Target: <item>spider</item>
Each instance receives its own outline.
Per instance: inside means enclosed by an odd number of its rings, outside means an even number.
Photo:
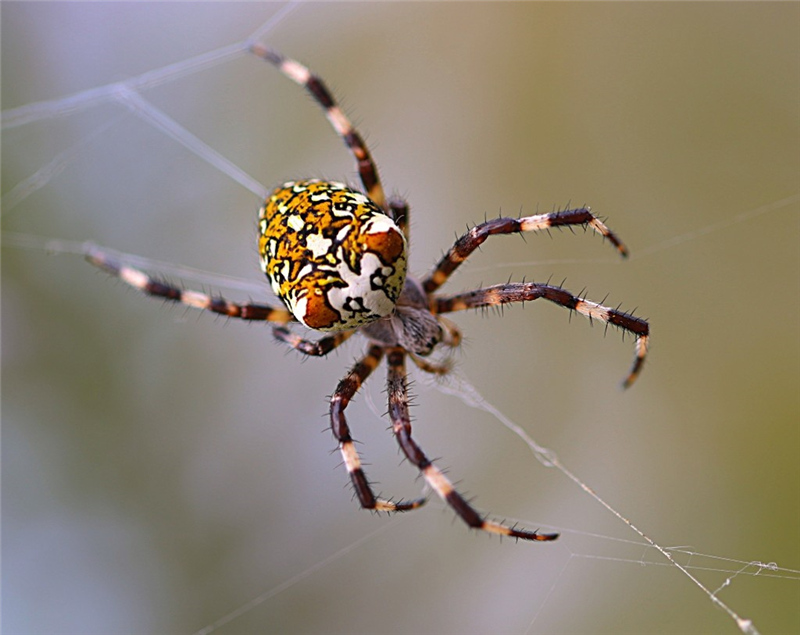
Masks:
[[[456,348],[462,339],[456,326],[442,315],[461,310],[543,299],[635,335],[635,360],[622,386],[629,387],[641,372],[648,347],[649,329],[647,321],[588,300],[557,286],[533,282],[507,283],[452,295],[436,294],[449,277],[490,235],[543,231],[556,227],[590,227],[610,242],[623,257],[628,254],[624,245],[587,207],[518,218],[499,218],[478,224],[458,239],[428,275],[419,280],[407,274],[409,205],[402,199],[386,197],[374,161],[364,142],[321,79],[304,66],[268,47],[251,43],[249,52],[268,62],[310,93],[356,160],[364,193],[337,182],[308,179],[285,183],[273,191],[260,210],[258,243],[261,267],[284,306],[232,302],[200,292],[179,288],[115,260],[98,249],[87,254],[88,261],[146,294],[234,318],[272,323],[275,338],[307,356],[325,356],[359,331],[369,341],[367,350],[339,383],[330,400],[330,425],[361,508],[377,511],[400,512],[419,508],[427,499],[397,500],[378,497],[366,476],[345,415],[348,404],[385,357],[388,368],[388,411],[394,434],[403,454],[421,473],[429,487],[471,528],[517,539],[551,542],[559,534],[542,533],[491,520],[472,506],[412,438],[406,368],[407,358],[424,372],[445,375],[449,368],[424,359],[437,347]],[[287,325],[298,322],[324,335],[311,341],[292,332]]]

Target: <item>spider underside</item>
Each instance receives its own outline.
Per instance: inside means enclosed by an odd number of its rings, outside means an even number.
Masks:
[[[407,385],[406,357],[425,372],[445,374],[448,368],[424,360],[437,347],[453,348],[459,345],[462,335],[443,313],[543,299],[635,335],[635,359],[622,385],[628,388],[641,372],[649,343],[649,325],[644,319],[583,299],[558,286],[533,282],[506,283],[452,295],[436,294],[452,273],[491,235],[533,232],[564,226],[590,227],[610,242],[625,257],[628,252],[622,243],[587,207],[519,218],[498,218],[477,225],[460,237],[428,275],[419,281],[406,273],[409,207],[403,199],[386,199],[371,153],[320,78],[299,63],[259,44],[252,44],[249,52],[277,67],[286,76],[307,90],[323,109],[328,120],[355,157],[364,194],[332,181],[302,180],[278,186],[262,207],[259,221],[261,266],[285,306],[232,302],[200,292],[182,289],[118,262],[98,248],[86,256],[90,262],[147,294],[238,319],[271,322],[275,338],[307,356],[325,356],[357,331],[368,339],[368,350],[339,383],[330,400],[330,423],[358,501],[365,510],[396,512],[419,508],[426,500],[396,501],[376,496],[366,476],[344,412],[356,393],[385,357],[388,369],[388,403],[393,432],[404,456],[417,467],[427,483],[470,528],[519,539],[547,541],[557,538],[557,533],[540,533],[491,520],[473,508],[412,438]],[[298,336],[287,325],[298,322],[325,334],[314,342]]]

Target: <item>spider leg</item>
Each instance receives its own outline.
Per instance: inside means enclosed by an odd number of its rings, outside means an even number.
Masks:
[[[445,313],[472,308],[501,305],[516,302],[524,302],[542,298],[566,308],[582,314],[592,320],[596,319],[604,323],[616,326],[635,335],[635,356],[633,364],[622,385],[626,389],[636,380],[643,367],[649,344],[649,325],[647,321],[624,312],[595,303],[579,297],[560,287],[537,283],[507,283],[446,297],[438,297],[433,300],[435,313]]]
[[[408,351],[408,356],[417,367],[424,372],[435,375],[442,376],[449,374],[452,370],[453,366],[452,360],[447,359],[442,363],[434,363]]]
[[[377,168],[363,139],[337,104],[333,96],[320,77],[311,72],[308,68],[276,51],[256,42],[250,46],[250,52],[276,66],[281,73],[307,90],[324,110],[326,117],[336,132],[343,140],[352,153],[356,160],[360,177],[369,198],[381,208],[386,209],[386,199],[379,177]]]
[[[121,264],[100,250],[94,250],[85,257],[87,261],[110,274],[119,278],[124,282],[148,295],[161,298],[196,308],[244,320],[263,321],[284,324],[295,320],[294,316],[284,308],[277,308],[266,305],[249,303],[243,304],[232,303],[220,297],[214,297],[201,292],[183,289],[152,277],[140,270]]]
[[[337,332],[315,341],[306,340],[295,334],[288,328],[284,326],[275,326],[273,329],[273,335],[280,341],[308,356],[324,356],[345,342],[355,331],[353,330]]]
[[[395,436],[404,454],[420,471],[429,485],[458,515],[471,528],[496,534],[529,540],[547,541],[556,539],[559,534],[543,533],[508,526],[498,522],[488,520],[473,508],[462,495],[457,492],[450,481],[426,456],[411,436],[411,425],[408,407],[408,396],[405,363],[405,352],[401,349],[395,348],[390,350],[387,357],[388,365],[388,388],[389,410]]]
[[[488,221],[475,226],[460,238],[455,243],[440,261],[431,273],[423,282],[424,291],[431,293],[444,284],[457,267],[465,260],[491,235],[542,231],[552,227],[567,226],[579,226],[590,227],[607,239],[614,245],[623,257],[627,257],[627,249],[614,233],[591,212],[589,207],[519,218],[500,218]]]
[[[330,412],[332,431],[338,442],[343,459],[360,503],[363,508],[379,511],[405,511],[417,508],[425,503],[425,498],[404,502],[394,502],[376,497],[365,475],[345,418],[344,411],[359,388],[381,361],[383,354],[382,347],[372,345],[366,354],[341,381],[331,399]]]

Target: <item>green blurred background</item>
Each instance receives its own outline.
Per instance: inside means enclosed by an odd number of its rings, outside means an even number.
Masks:
[[[456,315],[467,338],[457,364],[481,392],[658,543],[734,560],[691,559],[691,564],[724,570],[695,572],[712,591],[751,560],[796,571],[737,576],[718,596],[765,633],[800,632],[799,328],[800,8],[796,3],[332,4],[299,6],[263,40],[322,74],[369,140],[388,191],[407,195],[412,207],[412,270],[423,273],[468,225],[499,213],[514,215],[589,203],[629,245],[633,258],[622,264],[600,239],[584,233],[492,239],[449,284],[448,292],[514,279],[553,280],[651,319],[652,355],[637,386],[624,393],[617,389],[632,357],[632,343],[551,305],[533,303],[498,316]],[[525,445],[489,416],[416,380],[416,439],[486,511],[565,535],[553,545],[503,543],[469,532],[439,502],[394,520],[357,511],[326,424],[326,396],[364,346],[359,337],[328,359],[304,361],[276,346],[264,325],[229,322],[144,299],[74,257],[6,247],[2,254],[2,532],[4,633],[192,633],[380,528],[384,529],[220,629],[219,633],[734,633],[735,623],[675,568],[638,564],[662,561],[652,550],[618,541],[638,538],[560,473],[538,464]],[[3,218],[3,230],[82,241],[260,282],[255,243],[256,197],[152,127],[127,114],[68,164],[66,169]],[[2,104],[3,110],[124,79],[241,40],[282,7],[276,4],[2,3]],[[352,161],[310,98],[264,63],[245,56],[147,91],[145,97],[268,187],[298,176],[356,180]],[[3,132],[3,193],[124,110],[109,105]],[[371,475],[388,494],[414,497],[423,485],[399,456],[385,419],[381,370],[349,414]]]

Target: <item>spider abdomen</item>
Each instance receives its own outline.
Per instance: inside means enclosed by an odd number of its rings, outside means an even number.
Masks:
[[[394,222],[366,196],[339,183],[313,180],[286,183],[275,190],[266,201],[259,218],[259,251],[262,270],[266,273],[275,292],[299,321],[311,328],[323,331],[336,331],[356,328],[391,314],[403,289],[406,275],[407,251],[405,238]]]

